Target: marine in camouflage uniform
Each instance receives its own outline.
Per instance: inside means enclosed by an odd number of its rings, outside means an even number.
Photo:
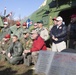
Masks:
[[[25,31],[29,30],[27,27],[27,23],[25,21],[22,25],[22,30]]]
[[[34,23],[34,29],[31,30],[36,30],[38,33],[39,29],[38,24],[36,23]]]
[[[11,43],[11,38],[10,34],[6,34],[5,36],[0,43],[0,52],[2,55],[1,56],[1,60],[5,60],[5,55],[2,54],[6,54],[5,53],[9,47]]]
[[[29,31],[30,33],[30,31],[27,27],[27,23],[25,21],[22,25],[22,35],[21,35],[23,38],[23,32],[25,31]]]
[[[6,34],[11,34],[11,31],[8,25],[8,22],[4,22],[4,28],[1,30],[2,34],[1,32],[1,38],[0,39],[3,39]]]
[[[18,39],[20,39],[22,32],[21,34],[22,31],[20,22],[17,22],[16,25],[16,29],[13,33],[13,35],[17,35],[18,37]]]
[[[3,49],[4,51],[7,50],[10,45],[11,41],[11,37],[10,34],[6,34],[5,36],[0,43],[0,48],[1,52]]]
[[[18,64],[23,58],[22,54],[23,52],[23,47],[21,43],[20,42],[19,40],[18,42],[18,37],[15,35],[13,35],[12,40],[12,42],[6,53],[6,56],[8,57],[6,57],[8,61],[12,64]]]
[[[29,35],[29,31],[24,31],[23,34],[23,38],[20,39],[22,40],[20,40],[23,46],[24,50],[29,50],[32,46],[32,41]],[[28,66],[30,65],[31,59],[31,54],[24,54],[24,64]]]
[[[46,44],[47,48],[50,48],[50,42],[51,44],[50,40],[49,31],[46,27],[43,26],[43,21],[41,20],[37,22],[38,24],[39,30],[38,30],[40,35],[44,40]]]
[[[47,28],[46,29],[43,25],[43,21],[41,20],[36,23],[38,23],[39,31],[40,36],[45,40],[43,41],[47,41],[49,37],[49,34]]]

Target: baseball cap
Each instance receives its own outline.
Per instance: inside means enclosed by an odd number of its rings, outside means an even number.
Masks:
[[[21,25],[19,21],[17,21],[16,24],[16,26],[20,26]]]
[[[30,32],[29,30],[25,30],[24,32],[23,30],[23,34],[27,33],[31,33]]]
[[[32,34],[37,33],[38,35],[38,31],[36,30],[31,30],[33,31],[29,33]]]
[[[44,23],[42,22],[44,21],[40,20],[36,23]]]
[[[55,19],[58,21],[63,21],[62,17],[60,16],[59,16]]]
[[[11,37],[10,34],[6,34],[4,38],[10,38]]]
[[[27,23],[25,22],[24,21],[23,26],[27,26]]]
[[[56,18],[55,16],[52,20],[54,20],[52,21],[56,20]]]
[[[72,18],[76,18],[76,14],[74,14],[70,17]]]

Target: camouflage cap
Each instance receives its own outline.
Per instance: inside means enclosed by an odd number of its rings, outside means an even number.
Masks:
[[[36,23],[42,23],[43,25],[43,21],[41,20],[40,20]]]
[[[31,34],[35,33],[39,34],[40,33],[36,30],[31,30],[33,31],[29,33]]]
[[[25,30],[24,32],[23,30],[23,34],[27,33],[31,33],[30,32],[29,30]]]

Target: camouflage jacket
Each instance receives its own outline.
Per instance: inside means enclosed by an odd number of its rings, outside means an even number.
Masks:
[[[22,38],[20,39],[22,40],[20,40],[23,46],[24,50],[26,49],[27,50],[31,48],[32,46],[32,42],[31,38],[26,38],[28,39]]]
[[[4,28],[0,31],[2,32],[1,39],[4,38],[5,35],[7,34],[11,34],[11,31],[9,27],[5,28]]]
[[[22,30],[21,28],[17,28],[13,33],[13,35],[17,35],[19,39],[20,39],[22,32],[21,34]]]
[[[40,36],[44,39],[44,41],[48,40],[49,36],[49,32],[48,32],[47,28],[43,27],[44,28],[39,28],[39,32]]]
[[[11,43],[11,39],[10,39],[7,41],[2,40],[0,43],[0,50],[2,51],[3,50],[7,50],[9,47]]]

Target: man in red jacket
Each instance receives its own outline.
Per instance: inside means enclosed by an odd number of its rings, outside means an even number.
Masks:
[[[44,41],[40,36],[36,30],[32,30],[31,34],[31,38],[33,41],[32,48],[29,50],[24,50],[24,54],[26,54],[30,52],[31,52],[32,56],[32,62],[35,64],[37,61],[38,54],[40,50],[42,50],[46,51],[47,50],[46,45]]]

